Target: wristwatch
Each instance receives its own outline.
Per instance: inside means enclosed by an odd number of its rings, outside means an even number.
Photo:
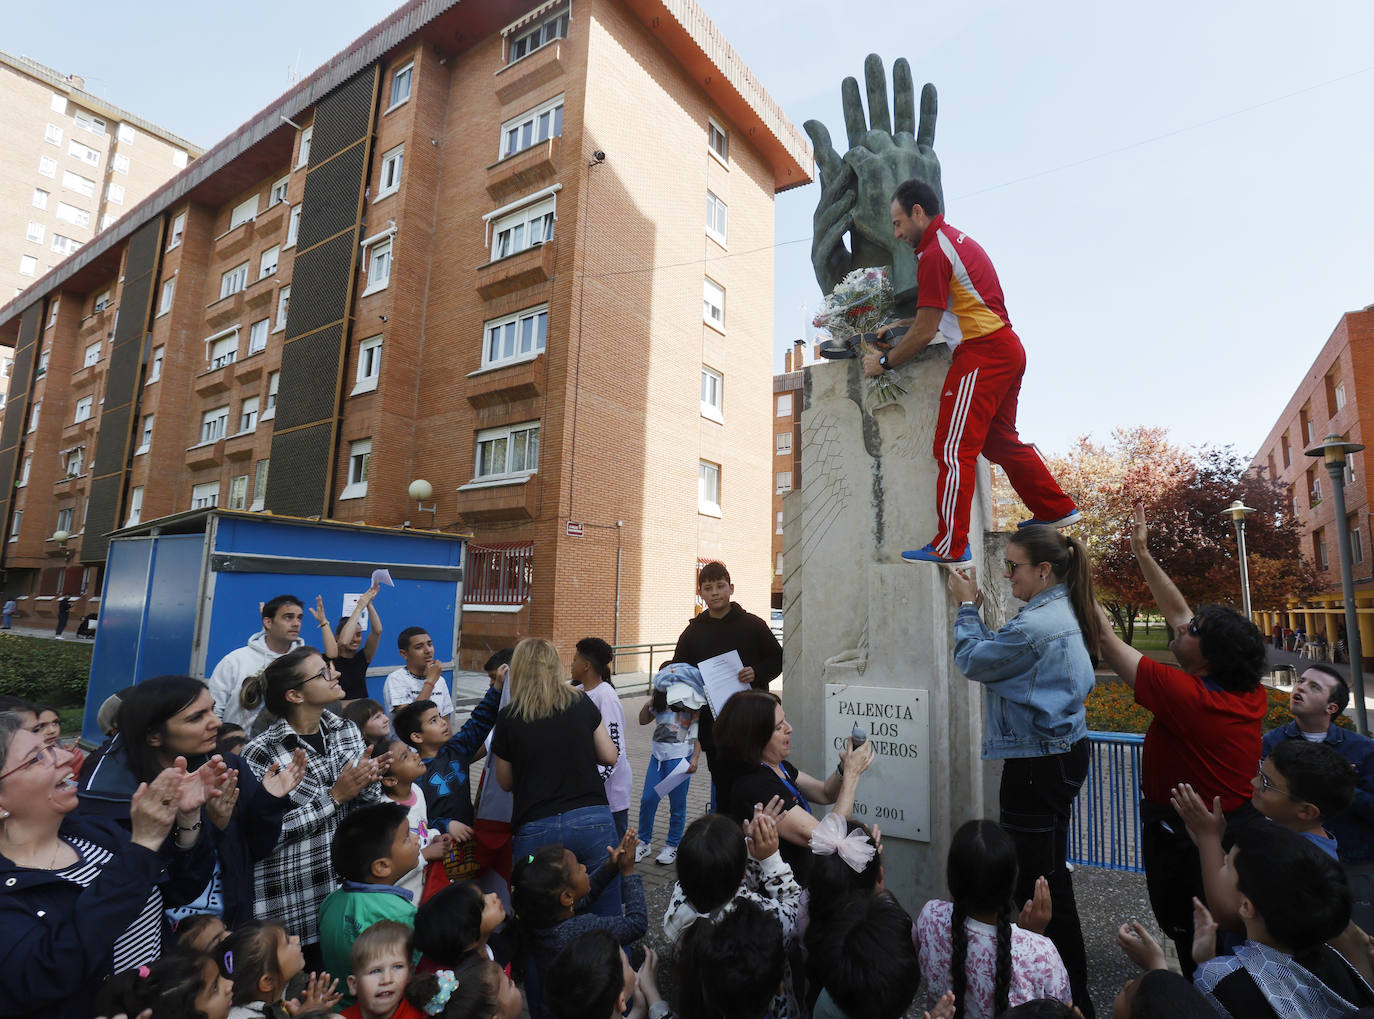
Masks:
[[[879,359],[880,366],[885,370],[890,370],[892,366],[889,363],[887,353],[883,353]]]
[[[966,606],[977,607],[977,602],[970,600],[960,602],[960,608]]]

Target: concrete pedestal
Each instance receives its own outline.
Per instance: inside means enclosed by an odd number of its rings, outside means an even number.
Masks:
[[[903,563],[900,552],[922,546],[935,535],[937,465],[930,455],[941,387],[951,354],[943,345],[928,350],[900,372],[907,393],[895,403],[875,409],[857,361],[816,364],[805,369],[802,418],[801,486],[784,500],[784,705],[794,729],[791,762],[819,779],[835,768],[834,734],[855,722],[872,728],[879,763],[863,778],[857,799],[868,809],[862,820],[882,827],[887,884],[914,915],[929,897],[946,897],[945,863],[952,832],[967,819],[997,816],[998,769],[981,761],[982,692],[959,673],[952,661],[952,604],[942,566]],[[995,627],[1012,604],[1002,578],[1003,536],[983,533],[991,516],[987,466],[981,459],[970,529],[973,557],[987,602],[985,617]],[[917,835],[909,811],[875,807],[903,783],[907,797],[926,798],[928,823]],[[899,703],[904,700],[920,704],[913,722]],[[831,740],[825,739],[829,711]]]

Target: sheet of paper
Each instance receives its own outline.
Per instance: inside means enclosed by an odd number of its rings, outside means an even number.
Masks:
[[[654,787],[656,793],[660,798],[665,797],[673,790],[689,778],[688,769],[690,765],[690,758],[683,758],[672,771]]]
[[[714,715],[718,717],[726,702],[735,693],[745,688],[738,680],[738,674],[743,668],[742,660],[736,650],[732,650],[700,662],[697,666],[703,678],[706,694]]]
[[[372,586],[377,586],[382,585],[394,587],[394,583],[387,569],[378,569],[373,571],[370,582]]]
[[[361,593],[349,593],[343,595],[342,604],[342,617],[346,619],[351,615],[362,595]],[[369,614],[365,611],[359,615],[357,623],[360,631],[366,633],[368,628]]]

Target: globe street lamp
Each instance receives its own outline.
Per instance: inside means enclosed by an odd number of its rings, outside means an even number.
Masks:
[[[1243,613],[1247,619],[1251,619],[1251,600],[1245,534],[1245,519],[1248,514],[1255,512],[1254,508],[1245,506],[1241,500],[1236,500],[1219,515],[1229,518],[1233,522],[1236,536],[1241,578],[1241,589]]]
[[[1362,668],[1362,650],[1354,594],[1350,539],[1343,484],[1348,455],[1365,449],[1363,445],[1346,441],[1339,434],[1329,434],[1322,443],[1306,450],[1306,455],[1315,458],[1323,458],[1332,482],[1335,505],[1347,638],[1358,731],[1365,736],[1369,733],[1367,719]]]

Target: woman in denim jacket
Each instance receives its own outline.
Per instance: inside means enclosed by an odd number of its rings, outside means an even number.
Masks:
[[[1053,909],[1046,934],[1055,944],[1069,974],[1074,1001],[1087,1019],[1095,1015],[1088,997],[1085,950],[1066,856],[1070,810],[1088,771],[1089,751],[1084,702],[1093,685],[1099,626],[1088,558],[1083,543],[1046,525],[1026,525],[1007,543],[1005,565],[1013,596],[1027,604],[995,634],[981,620],[978,610],[981,599],[972,575],[964,571],[952,571],[947,586],[960,604],[954,625],[955,663],[968,679],[986,685],[983,758],[1003,760],[1000,794],[1000,823],[1016,844],[1019,872],[1016,894],[1018,904],[1032,897],[1038,876],[1047,879]]]

